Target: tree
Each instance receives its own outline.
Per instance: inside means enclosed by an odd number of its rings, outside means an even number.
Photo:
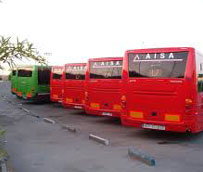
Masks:
[[[16,41],[17,42],[12,42],[11,39],[11,37],[6,37],[0,36],[0,69],[3,69],[2,64],[7,63],[12,69],[15,65],[15,60],[23,60],[24,58],[28,60],[33,60],[39,63],[40,64],[46,64],[46,59],[40,55],[36,48],[34,48],[33,44],[27,41],[28,40],[19,41],[18,37]]]

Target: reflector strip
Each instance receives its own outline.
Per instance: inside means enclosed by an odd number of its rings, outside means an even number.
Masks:
[[[30,98],[32,97],[32,94],[31,93],[27,93],[27,97]]]
[[[98,109],[100,108],[100,105],[97,103],[92,103],[90,104],[91,108]]]
[[[114,106],[113,104],[113,109],[116,110],[120,111],[121,110],[121,106],[117,104],[115,104]]]
[[[165,121],[180,121],[180,116],[179,115],[165,114]]]
[[[73,101],[73,99],[69,98],[67,98],[66,101],[68,103],[72,103]]]
[[[143,118],[143,112],[130,111],[130,116],[134,118]]]
[[[54,94],[53,97],[54,98],[58,98],[58,95]]]
[[[18,96],[22,96],[22,92],[18,92],[17,94]]]

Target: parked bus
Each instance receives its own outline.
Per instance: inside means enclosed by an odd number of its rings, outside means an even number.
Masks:
[[[12,94],[16,94],[17,90],[17,68],[14,68],[11,72],[10,76],[11,74],[11,92]]]
[[[38,66],[34,65],[36,66],[29,66],[19,67],[18,70],[18,80],[17,95],[18,97],[22,97],[23,99],[34,100],[42,101],[49,100],[50,92],[50,67],[46,66]]]
[[[84,109],[85,101],[85,94],[84,87],[85,81],[86,63],[75,63],[71,64],[67,64],[65,65],[63,81],[63,101],[62,103],[64,107],[78,109]]]
[[[51,71],[50,86],[50,97],[51,101],[56,102],[61,102],[62,100],[62,92],[63,80],[62,81],[63,68],[65,67],[61,66],[53,66]]]
[[[124,82],[122,93],[123,93],[122,100],[123,109],[122,112],[122,121],[123,125],[147,129],[164,130],[178,132],[190,132],[194,133],[202,131],[203,127],[203,56],[198,53],[194,48],[159,48],[155,49],[150,49],[132,50],[126,51],[124,62],[123,76]]]
[[[114,58],[99,58],[89,59],[87,68],[86,77],[86,88],[85,92],[86,98],[86,113],[96,115],[103,116],[120,117],[121,105],[121,98],[122,76],[122,72],[123,58],[121,57],[118,57]]]

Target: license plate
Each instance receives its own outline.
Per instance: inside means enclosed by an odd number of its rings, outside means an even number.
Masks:
[[[103,112],[102,115],[107,116],[112,116],[112,113],[107,112]]]
[[[143,123],[142,128],[151,129],[164,130],[165,130],[165,126],[159,125],[148,124],[144,124]]]
[[[82,106],[74,106],[75,109],[82,109]]]

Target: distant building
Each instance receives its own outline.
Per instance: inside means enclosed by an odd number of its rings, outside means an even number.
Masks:
[[[0,75],[0,80],[6,81],[9,80],[9,75]]]
[[[2,70],[0,70],[0,80],[5,80],[5,81],[9,79],[10,69],[11,68],[6,67]]]

